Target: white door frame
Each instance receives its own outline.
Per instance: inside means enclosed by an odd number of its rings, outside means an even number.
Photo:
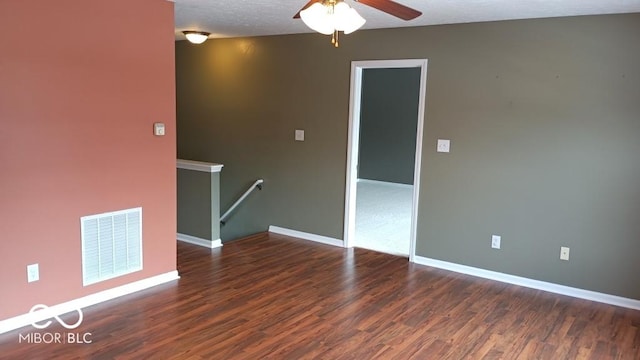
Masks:
[[[352,61],[351,66],[350,99],[346,179],[344,235],[344,247],[349,248],[354,246],[355,240],[356,204],[357,172],[359,145],[360,121],[361,90],[363,69],[374,68],[421,68],[420,80],[416,145],[413,194],[412,214],[410,234],[410,244],[409,261],[414,262],[415,255],[420,181],[422,146],[426,93],[427,59],[402,59],[396,60]]]

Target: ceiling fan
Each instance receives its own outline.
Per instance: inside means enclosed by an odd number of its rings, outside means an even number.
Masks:
[[[332,35],[332,43],[338,48],[338,35],[339,31],[349,34],[364,25],[365,21],[357,12],[342,0],[311,0],[292,18],[296,19],[301,18],[307,26],[314,30],[327,35]],[[406,21],[414,19],[422,14],[422,12],[390,0],[353,0],[369,6]]]

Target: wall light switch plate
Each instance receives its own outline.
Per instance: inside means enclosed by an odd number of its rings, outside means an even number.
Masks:
[[[27,272],[28,282],[34,282],[39,280],[39,266],[36,262],[36,264],[32,264],[27,266]]]
[[[495,249],[500,249],[501,247],[501,236],[497,235],[492,235],[492,238],[491,247]]]
[[[561,247],[560,258],[561,260],[565,260],[568,261],[569,259],[570,248],[568,247]]]
[[[305,130],[297,129],[295,131],[295,140],[298,141],[304,141],[305,134],[304,131]]]
[[[154,123],[154,135],[159,136],[164,136],[165,134],[165,124],[163,123]]]
[[[450,152],[450,140],[444,139],[438,139],[437,146],[437,152],[448,153]]]

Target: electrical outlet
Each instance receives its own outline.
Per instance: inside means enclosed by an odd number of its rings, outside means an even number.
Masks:
[[[560,259],[568,261],[569,259],[570,248],[568,247],[561,247],[560,255]]]
[[[495,249],[500,249],[501,247],[501,236],[497,235],[492,235],[491,243],[491,247]]]
[[[39,266],[36,262],[36,264],[32,264],[27,266],[27,277],[28,282],[34,282],[39,280]]]
[[[296,129],[295,132],[295,141],[304,141],[305,135],[305,134],[304,130],[300,129]]]

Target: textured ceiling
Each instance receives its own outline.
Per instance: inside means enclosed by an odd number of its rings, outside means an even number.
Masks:
[[[411,21],[404,21],[351,0],[345,0],[367,20],[364,29],[386,28],[490,21],[516,19],[640,12],[640,0],[395,0],[402,4],[422,11],[423,15]],[[229,37],[286,34],[313,32],[300,21],[292,18],[295,13],[309,1],[306,0],[175,0],[175,21],[176,39],[183,39],[181,30],[197,30],[210,32],[213,37]]]

